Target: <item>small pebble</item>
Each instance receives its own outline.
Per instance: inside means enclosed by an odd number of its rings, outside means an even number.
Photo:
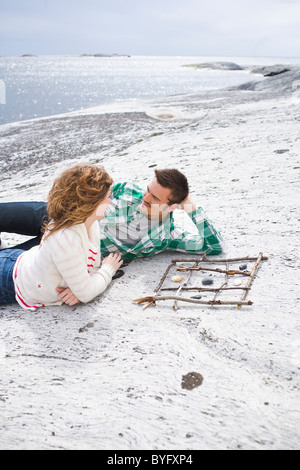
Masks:
[[[94,323],[93,322],[89,322],[88,324],[83,327],[79,328],[79,333],[81,333],[85,332],[88,328],[90,328],[94,327]]]
[[[239,266],[239,270],[242,271],[243,271],[247,269],[247,264],[243,264]]]
[[[203,297],[200,295],[196,295],[191,297],[193,299],[200,299]]]
[[[207,277],[203,279],[202,282],[203,285],[209,285],[213,284],[213,279],[212,279],[208,277]]]
[[[238,286],[242,285],[242,281],[240,280],[235,280],[233,284],[235,285],[233,286]]]
[[[172,279],[173,282],[181,282],[184,278],[181,276],[174,276]]]

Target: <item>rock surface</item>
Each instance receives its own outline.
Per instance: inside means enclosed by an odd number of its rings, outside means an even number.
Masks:
[[[276,67],[277,73],[273,72],[254,72],[257,73],[262,73],[266,77],[264,80],[256,81],[251,81],[243,84],[237,87],[233,87],[232,90],[237,89],[241,90],[258,91],[268,92],[274,96],[274,93],[294,92],[300,89],[300,74],[299,67],[293,66],[288,67],[284,68],[281,66],[280,68]],[[265,67],[264,70],[268,70],[271,68]],[[263,70],[261,69],[253,69],[256,70]]]
[[[187,65],[186,66],[198,68],[209,68],[215,70],[243,70],[243,67],[235,63],[231,62],[206,62],[208,63],[204,63]]]
[[[255,73],[264,75],[266,77],[279,75],[279,74],[287,72],[291,70],[290,67],[279,65],[274,65],[272,66],[267,66],[251,69],[251,73]]]
[[[297,450],[300,444],[299,421],[299,203],[296,196],[299,191],[299,89],[291,84],[299,72],[295,70],[261,80],[264,87],[250,92],[236,89],[144,102],[135,113],[128,112],[102,115],[101,107],[64,116],[1,126],[1,172],[0,201],[45,199],[55,176],[67,166],[80,161],[101,162],[117,182],[130,179],[144,187],[152,180],[154,167],[177,167],[188,176],[193,197],[203,207],[222,233],[227,244],[225,256],[257,255],[260,250],[271,257],[260,267],[248,296],[254,305],[242,307],[185,305],[179,302],[177,312],[168,301],[144,310],[131,300],[151,294],[175,253],[164,253],[153,258],[135,260],[124,268],[124,277],[115,280],[104,294],[86,305],[45,308],[34,313],[25,311],[14,305],[0,307],[0,410],[0,449],[122,449],[129,450],[152,449],[204,449]],[[193,389],[182,388],[183,377],[193,372],[200,374],[204,381]],[[148,115],[159,114],[162,107],[177,117],[171,121],[154,119]],[[178,211],[176,218],[185,228],[189,229],[189,218]],[[17,236],[5,236],[5,240],[20,241]]]

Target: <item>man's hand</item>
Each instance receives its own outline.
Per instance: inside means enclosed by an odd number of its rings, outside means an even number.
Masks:
[[[188,194],[187,198],[183,200],[179,205],[178,203],[178,209],[183,210],[188,213],[195,211],[197,208],[196,204],[192,201],[190,194]]]
[[[56,288],[56,291],[59,292],[58,299],[56,300],[61,301],[71,306],[72,306],[80,302],[78,299],[72,292],[69,288],[63,288],[60,287]]]

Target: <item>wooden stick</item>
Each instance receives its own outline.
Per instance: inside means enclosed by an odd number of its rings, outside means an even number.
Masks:
[[[154,292],[156,294],[160,289],[167,276],[167,275],[172,267],[173,267],[175,263],[172,260],[172,262],[167,268],[159,283]]]
[[[225,281],[220,287],[218,291],[217,290],[214,296],[213,301],[217,300],[216,299],[216,298],[223,288],[228,285],[228,278],[229,280],[228,273],[228,263],[226,263],[226,270]]]
[[[256,261],[258,257],[253,257],[245,256],[247,257],[237,258],[219,259],[215,259],[207,258],[203,260],[206,264],[206,262],[211,263],[223,263],[227,262],[244,261]],[[175,263],[180,262],[201,262],[203,258],[175,258],[171,260]],[[262,256],[262,260],[266,260],[270,259],[266,256]]]
[[[201,266],[197,266],[199,267],[177,267],[176,270],[181,272],[192,271],[210,271],[219,273],[223,273],[229,275],[233,275],[238,274],[246,276],[250,276],[250,272],[249,271],[231,270],[224,270],[217,268],[216,269],[210,268],[205,268]]]
[[[176,264],[172,261],[172,262],[167,268],[154,292],[154,296],[157,294],[166,278],[168,273],[169,273],[170,269]],[[155,302],[152,300],[151,300],[143,307],[143,311],[144,310],[150,306],[152,305],[155,306]]]
[[[186,279],[178,289],[176,294],[178,297],[178,295],[184,286],[186,286],[192,275],[192,271],[191,270]],[[174,302],[173,309],[176,311],[178,308],[176,299]],[[198,263],[196,263],[198,262],[194,263],[194,267],[196,267]]]
[[[144,306],[143,305],[143,310],[144,310],[150,306],[152,305],[155,306],[155,302],[153,299],[151,300]]]
[[[221,289],[219,288],[210,288],[192,287],[182,287],[182,290],[188,290],[207,291],[217,291]],[[248,290],[248,288],[246,287],[223,287],[222,290]],[[161,288],[161,291],[168,291],[177,290],[177,288],[175,287],[167,287],[165,288]],[[251,289],[250,287],[249,289]]]
[[[136,302],[140,304],[144,302],[149,302],[149,299],[152,299],[153,302],[165,300],[174,300],[197,304],[219,305],[251,305],[254,303],[251,301],[222,301],[218,300],[212,301],[214,300],[207,301],[197,300],[174,295],[166,296],[160,296],[156,295],[151,298],[147,297],[133,300],[133,302]]]
[[[246,289],[244,293],[242,294],[241,298],[241,302],[244,301],[248,293],[248,291],[253,280],[258,267],[263,258],[263,253],[261,252],[258,257],[255,264],[254,265],[250,275],[250,277],[246,285]],[[240,308],[240,301],[238,304],[238,308]]]

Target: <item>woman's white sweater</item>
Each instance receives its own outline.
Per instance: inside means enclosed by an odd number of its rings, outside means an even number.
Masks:
[[[39,307],[49,305],[62,305],[56,300],[59,294],[56,290],[57,287],[69,288],[81,302],[87,303],[105,290],[111,281],[116,271],[110,264],[104,264],[100,269],[100,239],[98,221],[90,227],[89,235],[84,224],[79,224],[52,234],[38,246],[26,251],[18,258],[14,268],[13,276],[17,301],[23,308],[33,310]]]

